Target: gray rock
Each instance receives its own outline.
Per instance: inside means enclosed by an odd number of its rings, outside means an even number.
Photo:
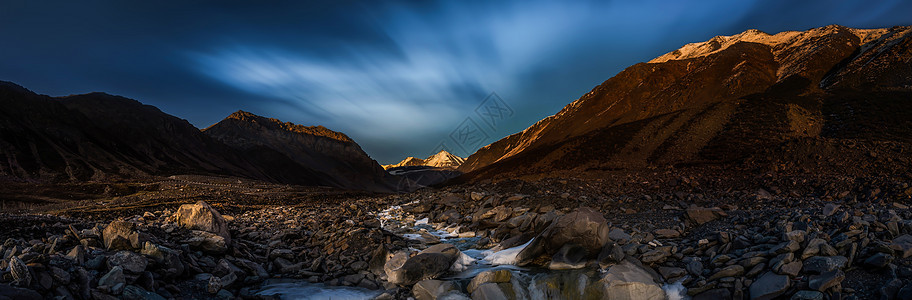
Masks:
[[[793,300],[823,300],[824,296],[822,292],[817,291],[803,290],[795,293],[790,299]]]
[[[803,267],[803,263],[800,261],[793,261],[793,262],[785,264],[779,269],[777,273],[780,274],[784,275],[788,275],[791,277],[795,277],[799,274]]]
[[[750,285],[749,290],[751,300],[767,300],[775,298],[787,291],[790,286],[790,281],[788,276],[784,275],[778,275],[772,272],[767,272],[759,277],[759,278]]]
[[[27,265],[17,256],[11,256],[9,264],[10,271],[14,280],[17,285],[27,287],[31,284],[32,280],[32,276],[28,269]]]
[[[191,230],[189,238],[183,241],[183,242],[188,244],[195,249],[201,250],[206,252],[218,254],[225,253],[228,249],[228,240],[219,234],[198,230]]]
[[[845,274],[840,270],[832,270],[819,275],[814,275],[810,277],[809,282],[809,288],[822,292],[823,292],[834,286],[839,285],[845,278]]]
[[[85,250],[83,246],[81,245],[76,245],[72,250],[67,253],[66,257],[74,261],[79,265],[81,265],[85,263]]]
[[[587,207],[582,207],[553,221],[544,231],[534,238],[532,242],[517,255],[517,265],[523,266],[528,264],[541,255],[551,256],[559,251],[565,244],[575,244],[587,250],[587,252],[594,255],[600,252],[604,245],[612,241],[608,236],[610,228],[601,213]]]
[[[299,271],[303,268],[303,262],[294,263],[284,258],[278,257],[273,262],[274,269],[273,270],[278,272],[282,274],[295,273]]]
[[[483,284],[488,283],[506,283],[511,281],[512,277],[512,273],[508,270],[490,270],[488,271],[484,271],[475,276],[470,282],[467,287],[467,292],[472,293],[478,287]]]
[[[216,294],[221,290],[223,286],[220,278],[216,276],[211,276],[208,281],[207,287],[207,291],[211,294]]]
[[[643,254],[640,259],[643,263],[650,264],[660,263],[664,261],[667,257],[671,256],[671,251],[672,247],[668,246],[663,247],[659,247],[649,251]]]
[[[835,204],[831,203],[827,203],[824,207],[822,211],[823,216],[826,217],[832,216],[840,207],[840,205]]]
[[[626,233],[623,229],[618,228],[614,228],[609,231],[608,237],[612,240],[621,244],[625,244],[631,240],[632,236],[631,235]]]
[[[14,287],[6,284],[0,284],[0,296],[5,297],[4,299],[19,300],[43,299],[42,295],[30,289]]]
[[[388,282],[401,285],[411,285],[425,279],[435,279],[447,272],[455,260],[459,257],[460,253],[453,245],[447,244],[438,244],[426,249],[412,257],[408,257],[408,253],[402,252],[398,253],[385,264],[384,267]]]
[[[661,282],[654,274],[641,265],[628,258],[623,261],[619,264],[610,267],[606,274],[599,282],[603,284],[604,291],[603,295],[610,295],[612,300],[626,300],[639,299],[664,300],[666,296],[659,283]]]
[[[692,300],[707,300],[728,299],[732,299],[732,295],[728,288],[718,288],[716,289],[712,289],[698,294],[693,297]]]
[[[699,225],[715,220],[724,215],[720,208],[710,208],[691,206],[686,210],[686,215],[688,219]]]
[[[471,295],[473,300],[497,300],[516,299],[515,294],[510,287],[513,285],[507,284],[490,283],[486,283],[479,286]]]
[[[165,300],[165,298],[153,292],[147,291],[137,286],[129,285],[124,288],[122,296],[124,300]]]
[[[126,284],[126,280],[123,272],[123,268],[119,266],[115,266],[106,274],[99,279],[98,284],[100,286],[106,287],[111,293],[115,295],[119,295],[123,290]]]
[[[412,289],[412,293],[416,300],[435,300],[439,299],[441,295],[454,290],[458,290],[458,287],[453,283],[449,281],[431,280],[422,280],[415,284]]]
[[[230,235],[227,222],[220,213],[203,201],[200,201],[195,204],[186,204],[181,206],[174,215],[177,224],[188,229],[197,230],[213,233],[221,237],[230,242]]]
[[[702,274],[703,268],[703,264],[698,260],[695,259],[688,262],[685,267],[689,273],[695,276],[699,276]]]
[[[721,269],[721,270],[707,278],[708,281],[710,281],[726,277],[733,277],[742,275],[745,271],[744,267],[740,265],[731,265]]]
[[[864,261],[864,265],[869,267],[876,268],[881,268],[885,267],[893,261],[894,257],[891,255],[883,253],[878,253],[868,258]]]
[[[112,251],[121,250],[132,250],[137,249],[141,246],[139,233],[135,230],[136,224],[124,221],[114,221],[106,226],[102,234],[105,248]]]
[[[658,267],[658,271],[662,276],[664,278],[667,280],[674,278],[681,277],[687,274],[687,271],[682,268],[672,267],[666,267],[662,266],[664,267]]]
[[[107,259],[107,264],[110,269],[116,266],[122,267],[124,271],[135,274],[142,273],[147,268],[148,263],[145,257],[130,251],[123,250],[117,252]]]
[[[804,261],[803,271],[807,273],[819,274],[835,270],[844,268],[848,260],[846,257],[840,256],[815,256],[810,258],[809,258]]]

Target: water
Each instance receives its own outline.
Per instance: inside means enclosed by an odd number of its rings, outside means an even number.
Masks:
[[[317,283],[311,283],[299,280],[269,280],[263,284],[257,294],[269,296],[276,295],[283,299],[331,300],[352,300],[371,299],[381,294],[383,291],[366,289],[355,287],[345,287],[327,286]]]
[[[460,236],[458,227],[450,227],[439,230],[430,225],[427,218],[417,220],[402,210],[401,206],[393,206],[376,214],[384,228],[407,239],[421,241],[436,239],[444,243],[451,243],[461,250],[462,254],[450,268],[452,274],[440,280],[459,281],[463,287],[475,276],[483,271],[506,269],[513,273],[513,282],[516,294],[524,298],[541,299],[548,298],[579,299],[594,287],[604,272],[595,268],[575,270],[551,270],[539,268],[523,268],[515,265],[517,255],[533,241],[531,240],[522,245],[498,251],[473,249],[478,238]],[[328,286],[296,280],[266,281],[258,293],[262,295],[277,295],[284,299],[372,299],[383,292],[354,287],[342,287]],[[680,300],[689,299],[686,294],[686,289],[681,282],[663,284],[662,288],[665,292],[669,300]],[[555,286],[562,287],[555,291]],[[419,249],[409,249],[414,252]]]

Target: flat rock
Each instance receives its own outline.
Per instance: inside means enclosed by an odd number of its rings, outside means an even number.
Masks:
[[[752,300],[767,300],[775,298],[787,291],[790,286],[790,280],[788,276],[784,275],[779,275],[772,272],[767,272],[759,277],[757,280],[753,282],[749,288],[750,298]]]
[[[812,289],[823,292],[834,286],[839,285],[845,278],[845,274],[840,270],[832,270],[819,275],[814,275],[810,277],[808,286]]]
[[[803,271],[807,273],[815,274],[819,274],[839,269],[844,268],[849,259],[843,256],[815,256],[807,259],[803,262]]]

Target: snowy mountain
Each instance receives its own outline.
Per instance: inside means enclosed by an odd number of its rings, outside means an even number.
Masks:
[[[408,166],[425,166],[441,168],[457,168],[466,160],[463,158],[455,155],[443,150],[425,159],[421,159],[413,157],[408,157],[399,163],[397,164],[383,165],[384,169],[389,169]]]

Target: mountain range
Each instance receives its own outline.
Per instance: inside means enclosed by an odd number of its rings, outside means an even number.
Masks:
[[[432,155],[425,159],[423,159],[412,157],[407,157],[397,164],[383,165],[383,168],[388,170],[393,168],[409,166],[425,166],[439,168],[458,168],[465,160],[465,159],[450,153],[445,150],[442,150],[437,153]]]
[[[829,172],[866,172],[878,165],[858,164],[859,160],[869,161],[874,149],[903,162],[912,137],[912,27],[896,27],[885,29],[856,29],[832,25],[803,31],[791,31],[774,34],[751,30],[732,36],[718,36],[704,42],[689,44],[645,63],[635,64],[599,85],[555,114],[536,123],[524,130],[483,147],[468,157],[458,170],[464,172],[462,180],[502,179],[520,175],[537,176],[556,172],[630,169],[663,166],[720,165],[739,168],[812,167]],[[854,147],[862,141],[865,147]]]
[[[64,181],[105,181],[179,174],[197,174],[235,176],[280,183],[325,186],[376,191],[402,191],[402,186],[427,186],[462,174],[457,182],[545,175],[556,173],[708,165],[757,170],[780,169],[862,174],[875,170],[906,171],[909,167],[908,153],[912,145],[912,26],[862,30],[833,25],[809,30],[769,34],[755,30],[690,44],[649,61],[632,65],[550,116],[521,131],[483,147],[465,159],[443,151],[424,159],[410,157],[395,165],[379,166],[347,135],[319,126],[303,126],[239,111],[202,131],[184,120],[132,99],[100,93],[55,97],[40,95],[10,82],[0,82],[0,177],[27,182]],[[444,168],[446,173],[430,174]]]
[[[116,180],[178,174],[197,174],[235,176],[280,183],[325,186],[376,191],[393,191],[399,179],[388,174],[353,141],[345,135],[320,126],[308,127],[262,117],[240,111],[202,131],[185,120],[166,114],[156,108],[131,99],[100,93],[60,97],[39,95],[10,82],[0,82],[0,176],[30,182],[59,181]]]

